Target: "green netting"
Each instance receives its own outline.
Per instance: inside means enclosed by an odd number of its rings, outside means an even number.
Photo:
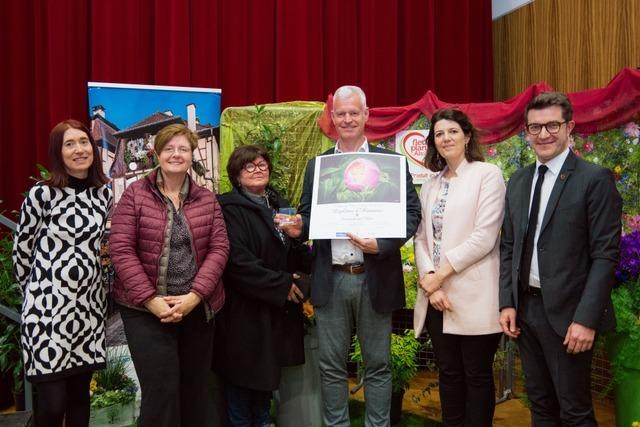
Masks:
[[[264,121],[281,126],[284,130],[282,137],[282,159],[288,170],[283,183],[292,204],[297,206],[302,190],[302,182],[307,161],[323,151],[333,146],[333,142],[322,134],[317,125],[317,119],[324,109],[325,104],[320,102],[288,102],[290,103],[267,104],[263,113]],[[226,166],[231,153],[235,147],[250,142],[247,136],[256,127],[254,121],[256,110],[255,105],[245,107],[231,107],[224,110],[221,116],[221,131],[220,192],[226,192],[232,188],[226,172]]]

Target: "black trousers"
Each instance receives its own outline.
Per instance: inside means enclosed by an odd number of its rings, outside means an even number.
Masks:
[[[491,426],[495,407],[495,388],[493,374],[493,361],[502,333],[482,335],[459,335],[443,333],[443,313],[439,311],[430,305],[427,314],[427,329],[430,336],[439,370],[439,388],[442,411],[443,426],[454,427],[470,426],[477,427]]]
[[[92,372],[85,372],[54,381],[45,381],[36,383],[37,392],[37,410],[35,414],[35,427],[62,427],[64,418],[66,427],[85,427],[89,424],[90,410],[90,394],[89,390]]]
[[[531,404],[532,427],[596,426],[591,397],[590,386],[592,351],[575,354],[568,354],[563,343],[565,337],[557,334],[547,320],[542,295],[534,296],[525,293],[521,301],[517,318],[521,333],[517,340],[524,373],[526,390]]]
[[[212,404],[209,400],[208,380],[213,348],[213,321],[206,322],[204,307],[200,305],[178,323],[163,324],[155,315],[121,306],[120,310],[131,355],[141,387],[142,400],[138,426],[147,427],[195,427],[207,425],[207,405]]]

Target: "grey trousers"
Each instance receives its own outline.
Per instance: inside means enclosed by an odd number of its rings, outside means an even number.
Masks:
[[[373,310],[365,280],[365,274],[354,275],[344,272],[334,271],[331,276],[334,286],[333,293],[328,304],[316,308],[319,343],[319,360],[323,405],[323,419],[326,427],[350,427],[348,408],[348,384],[346,363],[350,346],[351,332],[355,323],[362,350],[364,366],[365,427],[386,427],[390,425],[390,405],[392,385],[392,377],[389,362],[392,319],[391,313],[381,314]]]

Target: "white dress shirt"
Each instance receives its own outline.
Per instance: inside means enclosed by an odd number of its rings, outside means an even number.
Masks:
[[[332,260],[332,264],[362,264],[364,260],[363,252],[348,239],[332,239],[331,242]],[[357,152],[369,152],[368,142],[365,136],[365,140]],[[340,148],[340,140],[338,140],[334,150],[334,154],[344,153]]]
[[[566,159],[569,154],[569,147],[564,152],[555,157],[544,164],[549,168],[546,172],[544,181],[541,188],[540,199],[540,209],[538,214],[534,239],[534,249],[531,262],[531,266],[529,280],[529,285],[535,287],[540,287],[540,280],[538,260],[537,244],[540,233],[541,226],[549,199],[555,182]],[[537,170],[539,166],[543,164],[538,160],[536,160],[536,170],[531,189],[529,208],[530,211],[534,191],[538,176]]]

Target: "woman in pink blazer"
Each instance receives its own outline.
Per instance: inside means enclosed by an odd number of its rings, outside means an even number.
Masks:
[[[464,113],[454,108],[436,111],[432,117],[425,166],[438,174],[422,185],[421,193],[422,221],[415,238],[415,256],[420,278],[418,294],[414,315],[414,329],[417,336],[421,334],[425,325],[430,335],[439,370],[439,386],[444,426],[491,426],[494,411],[495,395],[492,364],[501,335],[498,302],[499,252],[499,233],[503,218],[505,190],[504,181],[499,167],[484,162],[479,148],[477,131]]]

